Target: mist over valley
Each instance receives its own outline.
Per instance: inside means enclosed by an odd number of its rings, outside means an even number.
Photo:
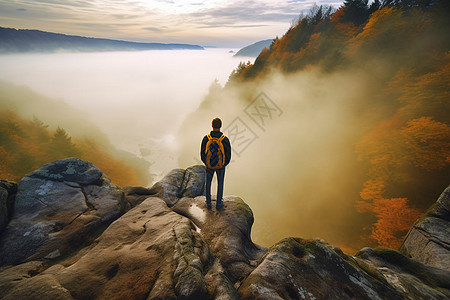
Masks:
[[[132,153],[149,161],[152,165],[149,171],[153,174],[155,180],[162,177],[169,169],[178,167],[178,150],[175,138],[186,115],[196,110],[211,85],[216,79],[221,84],[225,84],[231,72],[240,61],[227,52],[231,49],[214,49],[201,51],[178,50],[162,51],[117,52],[36,54],[18,54],[0,55],[0,80],[15,85],[29,87],[32,91],[70,105],[66,109],[53,105],[55,112],[51,111],[51,105],[43,105],[41,101],[30,99],[22,105],[16,100],[16,107],[8,101],[8,108],[13,108],[30,120],[34,116],[54,128],[60,126],[66,129],[71,136],[89,136],[94,135],[88,123],[98,128],[115,147]],[[69,118],[73,121],[68,125],[67,114],[75,109],[79,113]],[[5,98],[2,102],[4,108],[7,102]],[[205,124],[205,130],[209,130],[209,125]],[[193,133],[186,132],[187,137]]]
[[[37,168],[33,155],[24,153],[29,147],[36,153],[45,153],[47,147],[59,155],[86,155],[91,149],[102,166],[110,166],[93,140],[102,140],[104,146],[132,153],[136,159],[128,169],[116,161],[110,174],[129,174],[120,178],[124,184],[149,185],[163,177],[169,170],[201,164],[199,154],[200,141],[210,129],[212,118],[222,117],[224,133],[230,138],[234,154],[225,176],[225,195],[241,196],[251,207],[255,215],[254,241],[268,247],[285,236],[320,237],[350,253],[365,246],[399,248],[411,225],[426,211],[448,184],[450,163],[450,139],[448,89],[450,75],[448,27],[448,5],[439,1],[423,8],[415,2],[389,4],[376,2],[349,1],[336,10],[328,6],[313,6],[307,15],[301,14],[282,37],[276,38],[253,59],[232,56],[237,49],[211,48],[205,50],[32,54],[0,55],[3,107],[15,111],[29,124],[13,114],[4,125],[6,146],[19,145],[21,150],[8,152],[17,162],[26,161]],[[149,171],[148,179],[132,171],[138,165]],[[39,132],[39,136],[27,135],[24,128]],[[80,140],[83,136],[91,137],[90,141]],[[19,135],[21,143],[14,142]]]

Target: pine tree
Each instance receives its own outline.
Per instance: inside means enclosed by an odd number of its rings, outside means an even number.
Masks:
[[[358,26],[364,24],[368,19],[369,15],[368,0],[345,0],[343,5],[344,9],[344,13],[343,20],[349,22],[351,22]]]
[[[49,146],[49,154],[53,160],[65,158],[70,157],[75,157],[80,155],[80,152],[74,143],[72,143],[71,138],[64,129],[58,127],[54,134],[51,142]]]

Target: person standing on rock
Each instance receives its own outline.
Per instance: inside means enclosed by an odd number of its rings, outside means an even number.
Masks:
[[[206,185],[205,189],[206,197],[206,206],[209,210],[211,207],[211,184],[214,173],[217,173],[218,184],[216,206],[217,209],[223,208],[224,204],[222,200],[224,183],[225,168],[229,163],[231,159],[231,145],[229,140],[220,130],[222,123],[221,119],[216,118],[212,120],[212,126],[213,130],[203,138],[201,145],[201,159],[206,167]]]

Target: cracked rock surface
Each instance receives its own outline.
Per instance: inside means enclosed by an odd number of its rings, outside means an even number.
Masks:
[[[7,225],[12,216],[14,210],[14,206],[15,198],[17,191],[17,185],[16,183],[4,180],[0,180],[0,232],[2,232]]]
[[[400,249],[402,253],[414,259],[427,265],[447,270],[450,270],[450,185],[441,195],[434,205],[431,207],[424,217],[420,218],[412,227],[408,233]]]
[[[51,163],[23,178],[19,184],[15,202],[15,208],[13,216],[0,238],[0,266],[7,265],[12,265],[29,260],[45,258],[53,259],[64,255],[92,241],[95,237],[95,232],[100,228],[108,225],[124,212],[124,198],[121,189],[110,183],[109,179],[91,163],[72,158]]]
[[[319,239],[286,238],[269,248],[258,246],[251,241],[251,229],[254,219],[250,207],[238,196],[225,196],[223,209],[206,209],[203,192],[204,167],[196,166],[185,170],[175,169],[151,188],[137,187],[124,187],[123,191],[113,185],[103,176],[86,183],[64,180],[29,176],[19,184],[18,210],[1,237],[1,258],[4,266],[0,271],[0,299],[248,299],[450,299],[450,270],[425,265],[394,250],[364,248],[354,257]],[[446,204],[438,201],[438,209],[441,213]],[[19,245],[30,245],[21,250]]]

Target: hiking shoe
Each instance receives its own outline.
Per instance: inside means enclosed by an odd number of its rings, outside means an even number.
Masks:
[[[222,202],[218,202],[216,205],[216,209],[222,209],[220,208],[224,207],[224,203],[221,201]]]
[[[207,202],[206,204],[206,208],[208,209],[212,209],[210,208],[212,207],[210,202]]]

